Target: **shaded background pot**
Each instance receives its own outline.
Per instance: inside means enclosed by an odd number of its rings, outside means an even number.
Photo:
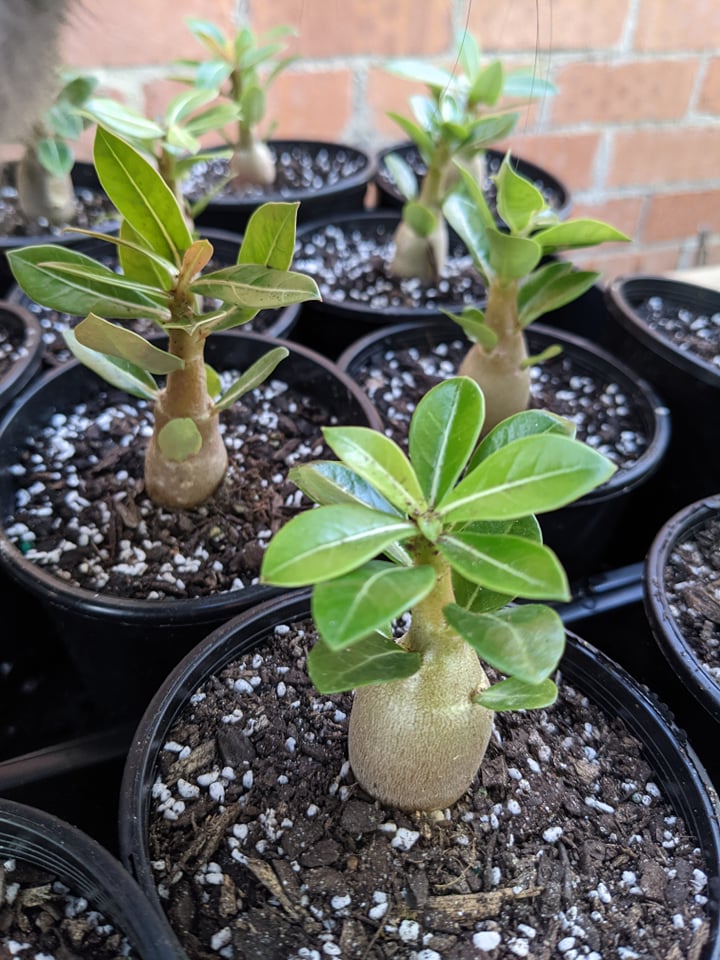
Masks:
[[[94,839],[72,825],[45,811],[23,804],[0,798],[0,860],[16,859],[32,865],[52,875],[68,887],[72,895],[86,897],[91,909],[100,911],[127,939],[140,960],[179,960],[184,954],[163,915],[146,897],[136,882],[122,865]]]
[[[74,358],[65,344],[62,334],[63,330],[76,325],[82,318],[70,316],[39,305],[28,296],[17,283],[13,283],[7,293],[8,303],[20,305],[36,317],[42,332],[43,352],[43,367],[51,369]],[[239,328],[246,332],[253,331],[272,337],[285,338],[289,336],[299,316],[300,304],[296,303],[277,309],[263,309],[250,321]],[[198,231],[199,236],[212,242],[214,253],[208,269],[216,269],[235,264],[243,235],[205,226]],[[112,269],[118,269],[117,247],[109,241],[84,237],[73,248]],[[158,334],[159,328],[151,320],[117,321],[146,337]],[[110,235],[115,235],[118,230],[113,230]]]
[[[0,387],[0,411],[5,409],[27,385],[41,368],[43,347],[40,324],[30,311],[12,301],[0,300]]]
[[[156,908],[164,909],[157,890],[148,840],[153,787],[158,773],[157,756],[170,737],[170,729],[200,684],[232,660],[260,646],[271,637],[277,624],[290,624],[309,617],[309,592],[296,590],[274,598],[237,617],[208,636],[171,673],[151,701],[136,732],[123,775],[120,805],[120,845],[122,858]],[[711,892],[717,894],[720,843],[717,797],[700,762],[680,732],[641,687],[615,663],[574,634],[568,633],[566,651],[560,665],[561,682],[573,686],[609,715],[620,719],[641,743],[654,781],[695,836],[706,857]],[[703,960],[720,957],[717,910],[710,908],[710,939]]]
[[[699,643],[702,618],[696,619],[694,636],[684,630],[678,616],[679,597],[674,600],[666,579],[673,556],[684,541],[692,538],[705,525],[711,522],[720,525],[720,495],[695,501],[674,514],[660,527],[645,559],[643,571],[643,603],[653,636],[669,667],[677,676],[697,704],[701,706],[710,720],[720,725],[720,678],[701,662]],[[709,620],[715,617],[716,630],[720,622],[717,595],[720,582],[711,580],[708,571],[697,558],[690,566],[696,573],[696,583],[684,581],[684,586],[697,588],[705,602],[704,619]],[[690,604],[693,591],[683,592],[683,602]],[[720,557],[720,537],[712,550]],[[720,569],[720,561],[714,565]]]
[[[68,651],[85,686],[101,713],[114,720],[137,719],[152,693],[173,664],[206,633],[241,610],[278,592],[277,588],[256,584],[240,589],[194,598],[169,598],[165,600],[137,600],[74,587],[26,558],[3,527],[0,531],[0,570],[26,594],[31,609],[39,600],[54,625],[58,637]],[[245,369],[271,346],[285,345],[290,351],[278,375],[320,401],[333,412],[339,423],[352,423],[378,428],[381,421],[369,400],[356,383],[326,358],[292,342],[250,333],[230,332],[209,337],[206,348],[206,361],[218,370]],[[15,492],[12,470],[29,434],[43,429],[57,412],[71,409],[107,388],[103,381],[75,360],[39,378],[0,423],[0,508],[4,520],[13,509]]]
[[[377,190],[377,207],[401,208],[404,202],[404,198],[397,186],[386,161],[388,154],[396,155],[407,163],[421,182],[426,172],[426,166],[415,143],[411,141],[403,141],[384,148],[378,153],[376,173],[373,180]],[[519,174],[534,183],[545,197],[548,203],[559,218],[564,219],[569,215],[572,205],[571,195],[566,185],[546,170],[513,154],[512,166]],[[484,192],[491,209],[495,210],[495,188],[490,176],[498,172],[506,152],[488,148],[485,152],[488,179],[484,186]]]
[[[393,324],[413,320],[435,320],[441,307],[458,312],[466,305],[484,305],[487,290],[479,277],[465,245],[452,230],[449,234],[449,254],[447,264],[438,283],[422,283],[414,278],[401,278],[390,275],[389,266],[394,249],[393,236],[402,219],[399,210],[373,210],[360,213],[339,214],[305,224],[298,229],[293,268],[312,275],[318,284],[323,300],[303,303],[293,338],[334,359],[359,338]]]
[[[633,514],[637,500],[642,497],[646,483],[664,460],[670,437],[669,421],[664,407],[653,388],[616,357],[587,340],[545,324],[533,323],[526,331],[530,354],[537,354],[554,343],[562,346],[562,356],[571,363],[569,377],[585,375],[604,384],[617,384],[622,395],[633,399],[646,441],[645,449],[634,461],[616,472],[605,484],[564,508],[541,516],[540,521],[545,541],[556,550],[571,580],[642,559],[647,548],[641,530],[635,530]],[[403,378],[405,372],[391,367],[388,351],[414,349],[417,357],[444,357],[442,375],[433,375],[433,379],[457,374],[457,364],[447,357],[447,345],[454,342],[459,357],[471,346],[460,327],[446,318],[437,316],[431,320],[394,325],[367,335],[348,347],[336,363],[369,392],[371,398],[382,395],[391,386],[406,395],[414,390]],[[415,388],[414,402],[420,399],[424,387]],[[375,403],[382,415],[388,417],[379,400]]]
[[[608,309],[615,322],[609,328],[609,348],[657,388],[670,409],[672,436],[668,455],[648,491],[648,504],[662,504],[663,519],[699,498],[716,494],[720,487],[720,459],[717,454],[720,411],[720,292],[680,281],[648,275],[629,275],[617,278],[608,285],[605,292]],[[697,332],[690,328],[705,317],[704,330],[711,335],[707,343],[715,346],[717,359],[713,362],[698,355],[690,338],[681,346],[684,332],[697,342]],[[660,329],[648,313],[676,318],[674,337]],[[645,523],[651,537],[659,527],[653,512]]]
[[[359,148],[339,143],[314,140],[286,139],[270,139],[268,145],[278,170],[275,183],[267,187],[249,188],[242,193],[226,188],[220,191],[195,218],[198,227],[209,226],[237,232],[243,231],[252,212],[263,202],[299,201],[298,223],[323,217],[334,212],[363,209],[367,190],[375,170],[374,157]],[[219,159],[197,165],[184,183],[184,189],[192,202],[198,200],[209,186],[220,183],[227,176],[228,160]]]

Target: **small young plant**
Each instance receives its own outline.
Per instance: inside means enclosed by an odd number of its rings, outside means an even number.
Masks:
[[[286,587],[312,586],[311,611],[319,636],[308,657],[309,676],[321,694],[355,690],[349,726],[349,757],[356,779],[367,792],[384,804],[408,810],[432,810],[452,805],[467,789],[479,768],[491,733],[494,711],[538,708],[554,703],[558,691],[551,677],[564,651],[565,633],[559,614],[546,604],[512,601],[568,600],[566,573],[554,552],[542,543],[536,514],[561,508],[607,480],[615,468],[608,459],[576,439],[570,423],[545,411],[526,411],[501,423],[478,444],[484,416],[484,394],[470,377],[454,377],[437,384],[420,400],[409,426],[409,455],[382,433],[361,427],[325,427],[325,440],[339,460],[318,461],[294,468],[290,477],[318,506],[290,520],[270,541],[261,566],[261,582]],[[392,638],[391,625],[409,611],[411,624],[399,642]],[[503,678],[491,686],[481,661],[499,671]]]
[[[280,57],[285,47],[285,38],[295,32],[291,27],[282,25],[273,28],[258,36],[247,26],[240,28],[233,37],[226,36],[216,24],[204,19],[188,18],[186,22],[192,34],[209,52],[209,60],[181,60],[177,65],[191,69],[191,74],[180,78],[231,102],[237,110],[236,136],[231,140],[230,180],[237,190],[249,185],[266,186],[272,184],[276,177],[275,162],[266,141],[271,132],[259,133],[260,127],[265,119],[267,91],[278,75],[298,58],[292,56]]]
[[[74,152],[69,142],[77,140],[91,122],[82,112],[97,83],[97,78],[67,73],[62,75],[62,85],[54,101],[31,128],[30,134],[25,143],[23,153],[16,167],[16,186],[20,208],[28,218],[45,220],[52,226],[63,225],[74,219],[76,204],[71,174],[75,161]]]
[[[629,241],[628,236],[605,222],[584,217],[560,221],[539,189],[512,168],[510,153],[506,154],[494,180],[497,188],[497,212],[506,228],[499,227],[479,186],[469,170],[459,165],[463,184],[448,197],[443,208],[445,217],[465,243],[488,292],[485,308],[467,307],[459,314],[443,311],[461,326],[473,342],[458,371],[475,379],[486,394],[486,430],[529,405],[531,366],[559,352],[559,347],[551,347],[540,356],[528,357],[525,330],[535,319],[572,301],[588,290],[599,277],[599,272],[577,269],[568,260],[547,260],[562,251],[594,246],[606,242]]]
[[[516,108],[501,107],[501,100],[506,97],[520,98],[526,101],[555,92],[553,86],[527,69],[507,71],[498,59],[483,65],[477,41],[466,31],[458,36],[456,62],[451,70],[418,61],[402,60],[388,65],[390,71],[407,79],[425,84],[428,93],[411,97],[409,102],[414,119],[392,112],[388,114],[415,144],[426,166],[426,172],[420,185],[414,170],[400,155],[392,152],[386,156],[386,163],[403,197],[402,220],[395,235],[395,253],[390,269],[396,276],[416,277],[426,282],[436,281],[444,269],[448,245],[447,227],[442,212],[442,205],[459,181],[456,160],[471,168],[481,188],[485,180],[485,150],[511,132],[520,118]]]
[[[100,182],[122,218],[118,237],[82,231],[117,245],[121,275],[77,251],[62,246],[38,244],[7,253],[17,283],[35,302],[85,319],[63,335],[75,356],[114,386],[154,403],[154,427],[147,449],[144,468],[145,489],[154,502],[174,508],[191,508],[209,497],[224,479],[228,457],[219,428],[219,414],[266,379],[288,352],[283,346],[269,350],[222,393],[219,375],[204,363],[206,338],[249,321],[263,308],[273,308],[320,297],[316,283],[308,276],[288,270],[294,250],[297,203],[272,203],[259,206],[249,221],[235,265],[202,274],[214,251],[208,239],[194,240],[178,200],[151,163],[128,144],[100,126],[94,141],[94,162]],[[138,317],[151,319],[167,337],[167,350],[106,318],[124,320]],[[204,297],[217,306],[203,312]],[[166,377],[163,388],[156,382],[155,375]]]

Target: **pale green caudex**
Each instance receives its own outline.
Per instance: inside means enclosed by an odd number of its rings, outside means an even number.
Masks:
[[[297,203],[273,203],[260,206],[249,220],[235,265],[203,273],[214,251],[208,239],[193,239],[179,202],[152,164],[122,140],[98,126],[94,143],[94,163],[100,183],[122,218],[118,237],[82,231],[117,245],[121,274],[68,247],[38,244],[7,253],[16,282],[37,303],[85,318],[64,337],[77,358],[113,385],[154,403],[154,428],[146,454],[144,479],[147,493],[155,502],[176,508],[190,508],[214,493],[225,475],[228,457],[219,429],[219,414],[264,380],[289,351],[281,346],[269,350],[222,393],[219,375],[204,363],[204,343],[214,332],[228,330],[250,320],[263,308],[273,308],[320,297],[313,279],[288,270],[294,251]],[[167,337],[166,350],[107,318],[122,320],[140,317],[151,319]],[[165,376],[164,386],[159,386],[154,375]],[[203,313],[206,301],[215,305]]]
[[[104,127],[128,143],[145,156],[152,159],[158,171],[184,210],[191,230],[196,217],[212,198],[213,194],[209,193],[190,204],[183,190],[183,183],[191,169],[203,159],[218,156],[218,151],[203,151],[201,140],[203,136],[237,120],[237,109],[231,103],[218,103],[213,91],[204,89],[191,89],[174,96],[167,105],[163,117],[153,120],[112,98],[94,96],[85,104],[84,113],[89,120]]]
[[[414,171],[399,153],[389,153],[386,163],[403,197],[402,219],[395,236],[395,253],[390,269],[396,276],[415,277],[427,282],[436,281],[443,271],[447,256],[448,234],[441,206],[458,182],[456,159],[472,169],[480,186],[485,182],[485,150],[512,131],[519,119],[518,106],[533,99],[554,93],[554,87],[528,69],[506,70],[499,59],[484,64],[476,40],[466,30],[458,36],[455,62],[449,70],[415,60],[396,61],[387,67],[391,72],[425,85],[428,93],[412,96],[409,101],[414,119],[392,112],[388,114],[415,144],[427,168],[420,184]],[[514,107],[502,107],[503,98],[513,98]]]
[[[70,142],[77,140],[90,122],[83,114],[84,106],[97,84],[96,78],[67,73],[61,74],[61,87],[53,102],[32,127],[23,148],[23,153],[16,167],[16,185],[19,205],[27,217],[45,219],[51,225],[63,225],[73,219],[75,214],[75,197],[71,175],[75,160]]]
[[[529,402],[531,366],[559,350],[554,346],[539,357],[528,357],[525,330],[537,318],[570,302],[589,289],[599,276],[598,272],[578,269],[566,259],[549,259],[560,252],[611,242],[630,240],[624,233],[601,221],[583,218],[560,221],[537,186],[516,172],[507,153],[495,178],[497,212],[505,228],[499,227],[480,188],[469,170],[459,165],[463,183],[447,199],[443,208],[446,218],[465,243],[488,292],[485,308],[467,307],[459,315],[444,311],[461,325],[473,343],[457,372],[475,378],[487,397],[486,430],[511,415],[527,408]]]
[[[325,427],[325,440],[339,460],[318,461],[294,468],[290,477],[318,506],[291,520],[270,540],[261,568],[261,581],[284,587],[312,586],[311,612],[320,638],[307,656],[310,678],[321,693],[355,690],[349,729],[349,760],[359,784],[382,803],[410,810],[431,810],[451,805],[467,789],[480,766],[491,731],[494,711],[543,707],[555,701],[558,692],[551,677],[564,651],[564,627],[555,609],[532,601],[569,599],[567,576],[555,553],[544,544],[535,514],[561,508],[607,480],[615,469],[610,461],[574,437],[572,424],[545,411],[526,411],[501,423],[478,444],[484,416],[484,396],[473,380],[457,376],[435,386],[420,400],[409,426],[408,455],[383,433],[362,427]],[[390,625],[410,611],[410,627],[399,642],[392,638]],[[481,661],[496,669],[504,678],[490,686]]]
[[[276,177],[275,163],[266,141],[271,129],[259,132],[266,115],[267,91],[278,75],[298,58],[291,56],[280,56],[286,45],[286,38],[295,32],[291,27],[280,25],[257,36],[248,26],[241,27],[233,36],[227,36],[216,24],[204,19],[188,18],[186,22],[192,34],[207,50],[209,57],[205,60],[181,60],[177,64],[191,72],[179,78],[232,103],[237,110],[235,133],[229,140],[231,148],[230,177],[235,187],[240,188],[250,185],[271,185]]]

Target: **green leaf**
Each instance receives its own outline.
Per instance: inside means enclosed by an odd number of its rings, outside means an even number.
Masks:
[[[390,152],[385,155],[384,160],[385,164],[395,183],[402,197],[407,200],[413,200],[417,199],[419,188],[418,181],[414,170],[410,164],[405,160],[400,153]]]
[[[422,156],[426,158],[431,155],[433,148],[433,142],[431,137],[427,134],[423,128],[409,119],[393,112],[388,112],[387,116],[393,120],[402,128],[405,133],[417,146]]]
[[[473,614],[453,603],[443,608],[447,621],[476,651],[480,658],[504,674],[515,677],[530,685],[539,684],[555,670],[563,654],[565,645],[565,630],[561,619],[554,609],[542,604],[522,604],[510,607],[493,614]]]
[[[110,356],[119,358],[152,374],[164,375],[184,367],[184,360],[152,344],[135,332],[111,323],[91,313],[74,328],[75,336],[78,342],[88,349]]]
[[[296,272],[272,269],[258,264],[240,264],[221,269],[201,276],[192,282],[191,288],[194,293],[217,299],[225,303],[256,309],[276,309],[294,303],[320,299],[320,293],[315,280],[309,276]]]
[[[470,378],[456,377],[443,381],[436,385],[421,398],[411,420],[408,437],[409,457],[427,503],[434,507],[453,486],[464,469],[478,441],[484,419],[484,397],[478,385]]]
[[[521,326],[525,327],[548,312],[559,308],[576,299],[592,287],[601,274],[595,271],[581,271],[570,268],[569,273],[545,273],[534,291],[525,290],[525,282],[520,288],[518,297],[519,319]],[[533,279],[539,270],[530,275]],[[558,263],[550,266],[560,266]]]
[[[289,355],[289,350],[284,347],[276,347],[264,354],[249,367],[232,385],[214,405],[215,411],[221,411],[230,407],[243,395],[254,389],[266,380],[276,368],[280,362]]]
[[[130,142],[139,141],[153,141],[162,137],[164,132],[162,127],[142,114],[110,98],[97,97],[88,102],[86,106],[86,113],[97,123]],[[147,142],[144,149],[148,149]]]
[[[443,313],[459,325],[469,339],[480,344],[485,350],[490,351],[495,347],[498,341],[498,335],[485,323],[485,313],[477,307],[464,307],[460,314],[453,313],[440,307],[442,313]]]
[[[154,380],[146,371],[139,367],[131,365],[119,358],[110,357],[84,347],[76,338],[72,329],[68,328],[63,331],[63,337],[72,354],[84,365],[93,371],[109,384],[118,388],[133,396],[152,401],[156,399],[158,392],[158,387]]]
[[[549,411],[531,409],[509,416],[494,427],[481,442],[468,465],[469,473],[492,453],[523,437],[552,433],[574,438],[576,428],[572,422]]]
[[[466,579],[491,590],[525,598],[567,601],[570,597],[566,574],[556,555],[546,546],[517,536],[481,533],[469,530],[443,534],[438,540],[438,548],[450,565]]]
[[[413,523],[356,505],[333,504],[315,508],[296,515],[272,537],[263,557],[260,582],[289,587],[313,584],[345,574],[381,554],[385,548],[397,540],[405,540],[417,532]]]
[[[171,290],[176,280],[172,266],[158,258],[142,246],[141,239],[135,232],[126,220],[121,220],[119,234],[119,242],[117,246],[119,264],[123,274],[129,280],[144,286],[151,287],[164,293]]]
[[[497,102],[503,91],[504,70],[500,61],[494,61],[478,71],[468,93],[468,101],[473,106],[480,103],[492,106]]]
[[[261,205],[254,210],[246,226],[237,261],[238,264],[259,264],[281,271],[288,270],[294,257],[297,213],[300,203],[268,202]]]
[[[167,422],[160,430],[157,438],[160,451],[167,460],[181,462],[198,453],[202,447],[202,437],[196,424],[190,417],[175,418]]]
[[[184,252],[193,241],[179,203],[158,172],[133,147],[98,125],[94,147],[94,161],[97,174],[103,188],[112,203],[146,245],[169,261],[179,266]]]
[[[353,503],[396,516],[404,515],[374,488],[375,487],[344,464],[337,461],[326,460],[300,465],[290,469],[289,478],[312,500],[320,504],[345,503]]]
[[[34,300],[41,305],[75,316],[82,316],[93,311],[115,318],[149,317],[162,321],[170,318],[169,310],[157,304],[146,289],[140,290],[129,281],[120,277],[113,271],[89,257],[68,247],[39,244],[8,251],[6,255],[17,284]]]
[[[413,675],[420,667],[421,659],[419,654],[407,652],[395,642],[377,633],[339,651],[333,651],[321,640],[316,641],[307,658],[307,669],[313,684],[320,693],[327,694],[348,691],[364,685],[401,680]]]
[[[527,684],[516,678],[509,678],[493,685],[475,697],[476,703],[496,712],[515,710],[529,710],[540,709],[551,705],[557,700],[558,692],[556,685],[552,680],[548,679],[536,685]]]
[[[527,99],[545,98],[556,93],[557,89],[553,83],[540,76],[535,68],[527,68],[521,67],[512,70],[506,71],[503,88],[503,94],[508,97]]]
[[[616,468],[608,459],[585,444],[565,436],[546,433],[522,438],[490,454],[447,495],[437,509],[445,522],[480,519],[502,519],[546,512],[557,509],[579,498],[605,481],[615,472]]]
[[[610,225],[598,220],[580,218],[562,222],[535,233],[532,238],[541,245],[544,254],[549,254],[561,250],[593,246],[606,242],[627,242],[631,239],[625,234]]]
[[[507,153],[495,178],[497,189],[497,209],[501,218],[508,226],[512,234],[521,233],[527,230],[537,214],[549,205],[542,193],[530,180],[517,173],[511,165],[509,152]]]
[[[329,647],[335,650],[343,648],[384,627],[428,595],[435,583],[435,571],[429,566],[402,567],[383,561],[372,561],[359,569],[332,580],[316,584],[312,596],[312,615],[318,630]]]
[[[408,201],[403,205],[402,212],[402,219],[419,237],[426,238],[432,235],[438,225],[439,220],[437,214],[427,205],[413,201]]]
[[[427,506],[421,485],[409,460],[398,444],[377,430],[365,427],[324,427],[323,432],[326,441],[337,457],[351,469],[373,486],[391,503],[405,514],[422,513]]]
[[[70,173],[74,164],[74,155],[68,144],[59,139],[44,138],[38,141],[36,148],[37,157],[42,166],[53,176],[62,177]]]
[[[533,270],[541,260],[543,251],[539,243],[534,239],[518,236],[512,236],[493,227],[487,229],[487,238],[489,250],[489,260],[491,267],[495,274],[506,282],[520,280]]]

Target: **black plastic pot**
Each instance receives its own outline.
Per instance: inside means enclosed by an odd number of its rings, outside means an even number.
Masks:
[[[221,192],[216,194],[203,210],[194,218],[199,227],[208,226],[238,232],[243,231],[252,212],[263,202],[299,201],[298,224],[323,217],[335,212],[363,209],[368,186],[374,174],[375,166],[372,156],[359,148],[340,143],[312,140],[290,139],[272,139],[267,143],[279,167],[301,164],[308,167],[309,180],[301,186],[286,186],[283,178],[280,174],[274,184],[266,188],[257,188],[240,193]],[[227,176],[228,161],[217,160],[220,170]]]
[[[0,291],[7,292],[15,281],[6,258],[6,253],[21,247],[43,243],[51,243],[74,247],[84,239],[82,234],[54,229],[41,234],[0,236]],[[80,196],[87,194],[99,201],[106,197],[100,185],[93,165],[89,163],[77,162],[73,168],[72,177],[75,193]],[[106,233],[118,228],[118,220],[116,215],[107,214],[100,217],[93,228]]]
[[[137,719],[155,688],[173,665],[208,632],[242,610],[278,592],[277,588],[258,584],[241,589],[203,597],[145,601],[96,593],[70,585],[27,559],[0,528],[0,569],[29,599],[30,608],[39,601],[46,610],[97,708],[110,720]],[[291,383],[301,383],[304,390],[317,396],[335,412],[340,422],[380,428],[378,413],[356,383],[326,358],[292,342],[250,333],[229,332],[208,338],[206,354],[207,362],[218,370],[245,369],[271,346],[285,345],[291,353],[283,362],[282,376]],[[69,410],[105,389],[104,382],[75,360],[39,378],[0,422],[0,510],[4,519],[13,507],[14,485],[10,471],[29,432],[44,428],[51,416],[64,409]]]
[[[0,798],[0,859],[17,859],[33,865],[53,875],[68,887],[72,895],[85,897],[92,908],[101,912],[127,939],[140,960],[181,960],[185,955],[163,914],[150,903],[136,882],[117,860],[95,840],[70,824],[40,809]]]
[[[720,368],[656,331],[644,318],[642,308],[649,298],[658,297],[672,308],[685,308],[692,316],[720,314],[720,292],[691,284],[651,275],[629,275],[617,278],[608,285],[605,292],[608,309],[615,322],[610,329],[610,350],[623,357],[642,376],[657,387],[670,410],[673,432],[668,455],[653,484],[653,498],[663,506],[664,519],[693,501],[716,493],[720,488],[720,459],[716,455],[720,414]]]
[[[573,371],[604,377],[607,382],[619,384],[622,392],[636,400],[642,418],[644,431],[649,440],[647,448],[630,467],[618,470],[604,485],[564,508],[540,517],[544,538],[557,552],[571,580],[641,560],[648,545],[642,538],[644,532],[635,528],[633,516],[634,506],[649,479],[659,467],[665,457],[670,437],[669,420],[664,406],[653,388],[620,360],[589,341],[545,324],[535,323],[526,330],[530,354],[536,354],[552,344],[561,344],[564,356],[572,357]],[[361,338],[345,350],[337,360],[337,365],[362,385],[371,366],[382,371],[387,363],[383,358],[386,350],[415,347],[421,355],[432,356],[439,344],[460,340],[470,345],[460,328],[449,319],[436,317],[432,320],[394,325]]]
[[[377,168],[374,179],[378,197],[377,206],[400,209],[405,201],[391,173],[386,161],[388,154],[395,154],[411,166],[420,182],[426,171],[425,164],[416,145],[411,141],[403,141],[386,147],[378,153]],[[532,163],[513,155],[512,166],[519,174],[532,181],[545,196],[552,209],[560,219],[564,219],[569,215],[572,205],[571,197],[568,188],[559,180],[547,171]],[[485,152],[488,175],[496,174],[505,155],[504,151],[489,149]],[[488,182],[484,191],[490,207],[494,210],[495,192],[492,182]]]
[[[198,686],[232,660],[268,641],[277,624],[289,624],[309,617],[309,591],[290,591],[243,613],[208,636],[170,674],[151,701],[135,734],[123,775],[120,804],[120,855],[150,900],[161,910],[148,844],[151,792],[158,773],[158,753],[167,741],[171,727]],[[570,684],[611,716],[619,718],[642,744],[645,756],[652,769],[652,778],[697,838],[709,868],[709,887],[716,896],[720,866],[720,838],[718,798],[701,763],[681,732],[652,697],[617,664],[573,633],[568,633],[566,651],[560,665],[561,682]],[[713,909],[709,941],[702,955],[703,960],[716,960],[720,955],[717,911]]]
[[[4,345],[12,346],[14,358],[0,378],[0,411],[5,409],[27,385],[40,369],[42,360],[42,341],[40,325],[30,311],[8,300],[0,300],[0,336]]]
[[[703,666],[691,641],[683,632],[673,611],[665,583],[665,573],[670,557],[679,544],[710,519],[720,517],[720,495],[696,501],[674,514],[661,526],[646,556],[643,571],[643,603],[653,637],[671,670],[675,672],[696,703],[700,705],[712,721],[720,724],[720,684]]]
[[[452,230],[449,237],[449,256],[458,264],[467,263],[462,272],[464,293],[455,295],[444,285],[421,285],[418,281],[382,278],[383,293],[380,297],[368,293],[375,282],[366,271],[375,271],[373,260],[383,256],[382,248],[391,239],[401,220],[399,210],[377,210],[360,213],[339,214],[303,225],[297,230],[295,268],[308,273],[314,272],[303,263],[303,257],[313,258],[316,251],[326,245],[338,259],[332,266],[332,277],[353,277],[352,291],[346,293],[344,283],[336,290],[319,275],[315,275],[323,300],[303,303],[298,322],[293,332],[293,338],[334,359],[358,339],[394,324],[407,321],[427,321],[436,319],[441,307],[457,312],[466,304],[482,305],[486,297],[485,288],[473,267],[466,246]],[[328,257],[328,273],[332,258]]]
[[[58,316],[57,312],[39,305],[14,282],[7,292],[7,302],[19,305],[37,317],[42,331],[43,351],[43,364],[45,368],[51,369],[72,359],[72,355],[63,340],[62,330],[80,321],[81,317],[71,317],[66,314]],[[270,309],[261,310],[255,318],[242,326],[241,330],[257,332],[267,336],[283,338],[289,336],[299,316],[300,304],[296,303],[276,310]],[[218,267],[235,265],[242,239],[241,235],[218,229],[208,227],[200,229],[199,235],[212,243],[214,250],[214,258]],[[111,268],[117,264],[117,248],[109,241],[84,237],[74,248]],[[146,320],[138,332],[145,336],[157,334],[158,326]]]

